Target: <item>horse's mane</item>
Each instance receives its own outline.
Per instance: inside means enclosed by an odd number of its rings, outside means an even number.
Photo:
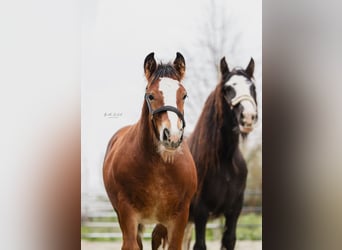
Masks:
[[[199,159],[194,159],[196,163],[198,163],[202,166],[197,166],[199,170],[199,176],[200,178],[206,174],[206,170],[209,165],[214,163],[214,164],[219,162],[219,148],[222,144],[222,140],[220,131],[222,127],[224,122],[223,111],[223,104],[222,100],[223,98],[221,88],[221,84],[218,84],[214,91],[210,94],[206,101],[203,109],[199,119],[194,130],[189,139],[189,145],[193,155]]]
[[[220,160],[220,154],[228,152],[222,152],[222,149],[228,149],[226,144],[228,138],[222,138],[222,132],[225,126],[227,126],[227,121],[231,123],[230,131],[225,131],[228,133],[233,133],[234,126],[233,121],[229,121],[226,119],[233,119],[230,109],[225,101],[222,88],[227,81],[234,75],[240,75],[244,76],[251,81],[251,77],[241,68],[235,68],[228,73],[230,74],[222,75],[220,80],[215,89],[211,92],[206,101],[199,119],[193,132],[190,136],[188,141],[192,154],[197,165],[199,181],[206,175],[208,167],[219,168]],[[238,133],[236,141],[238,144]]]
[[[250,82],[253,78],[251,76],[246,73],[245,69],[244,69],[240,67],[236,67],[234,68],[227,74],[222,76],[221,84],[223,82],[227,82],[232,76],[236,75],[240,75],[246,77]]]

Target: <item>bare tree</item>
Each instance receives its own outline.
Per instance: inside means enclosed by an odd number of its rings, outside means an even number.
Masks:
[[[210,92],[214,89],[218,82],[219,76],[218,66],[221,58],[225,55],[228,63],[232,62],[235,67],[234,62],[239,61],[239,54],[242,52],[239,44],[242,38],[241,31],[236,28],[236,23],[230,10],[226,0],[204,0],[203,13],[200,20],[196,39],[194,46],[191,50],[184,50],[187,55],[188,80],[189,84],[187,85],[189,100],[186,105],[188,125],[189,129],[186,132],[191,133],[198,119],[204,103]],[[249,181],[249,188],[256,191],[260,191],[261,186],[261,171],[262,167],[261,158],[261,129],[258,134],[256,130],[254,134],[249,136],[248,144],[244,140],[240,146],[248,162],[250,168]]]
[[[200,114],[203,104],[209,93],[213,90],[217,83],[219,75],[218,68],[218,63],[223,56],[227,56],[228,62],[234,60],[237,50],[237,45],[240,38],[240,34],[234,27],[234,21],[226,5],[226,0],[209,0],[205,2],[203,10],[204,13],[199,24],[196,40],[195,44],[191,51],[187,51],[188,71],[189,90],[189,99],[187,110],[190,110],[187,114],[190,130],[192,130]]]

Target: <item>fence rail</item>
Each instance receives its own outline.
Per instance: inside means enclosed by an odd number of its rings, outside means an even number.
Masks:
[[[108,199],[105,195],[82,195],[82,218],[81,225],[82,229],[81,236],[84,239],[105,239],[110,240],[121,239],[122,236],[116,214],[113,209]],[[219,218],[220,219],[211,220],[207,225],[207,230],[209,230],[214,237],[219,235],[223,228],[224,227],[223,220]],[[262,206],[244,206],[241,214],[256,213],[262,213]],[[154,225],[146,225],[143,235],[142,235],[144,239],[150,239]],[[238,227],[243,228],[254,228],[261,227],[261,224],[238,224]],[[251,192],[245,191],[245,197],[252,196],[261,196],[261,192]]]

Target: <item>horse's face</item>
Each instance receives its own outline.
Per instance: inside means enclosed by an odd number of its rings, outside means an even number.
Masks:
[[[148,107],[149,105],[152,126],[154,126],[155,134],[160,143],[159,151],[175,151],[182,143],[185,124],[184,117],[184,102],[187,96],[185,88],[181,83],[181,79],[183,78],[185,69],[185,64],[183,56],[177,52],[177,57],[173,64],[173,69],[171,69],[177,73],[176,75],[168,74],[168,77],[164,76],[160,77],[155,74],[153,78],[153,73],[150,69],[155,63],[154,57],[148,58],[150,55],[145,59],[145,73],[148,83],[146,90],[146,100]],[[152,71],[158,71],[158,66],[153,66]]]
[[[221,61],[221,71],[223,78],[227,80],[222,82],[222,89],[224,97],[227,102],[234,113],[238,123],[240,132],[244,134],[247,134],[252,131],[257,120],[257,110],[256,93],[254,80],[253,76],[254,68],[254,60],[251,58],[250,62],[246,69],[234,70],[230,73],[224,57]]]
[[[171,150],[175,149],[182,143],[184,128],[183,130],[184,125],[182,120],[176,112],[167,109],[168,106],[173,107],[177,109],[181,114],[184,114],[184,101],[186,97],[186,91],[180,82],[174,79],[170,78],[161,78],[146,91],[148,99],[150,103],[152,110],[157,110],[161,109],[163,110],[161,112],[155,114],[153,117],[154,126],[157,128],[159,136],[159,140],[166,149]],[[164,111],[163,109],[164,107],[166,107]]]

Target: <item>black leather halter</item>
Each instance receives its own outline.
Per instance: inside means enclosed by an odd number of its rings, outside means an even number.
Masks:
[[[155,110],[152,109],[150,101],[148,97],[149,95],[147,92],[145,95],[145,99],[149,110],[150,116],[151,114],[151,120],[153,121],[153,125],[156,132],[156,129],[153,118],[154,115],[160,113],[170,111],[176,113],[179,118],[181,119],[182,123],[182,129],[184,129],[186,124],[185,123],[184,116],[176,107],[170,106],[163,106]]]

